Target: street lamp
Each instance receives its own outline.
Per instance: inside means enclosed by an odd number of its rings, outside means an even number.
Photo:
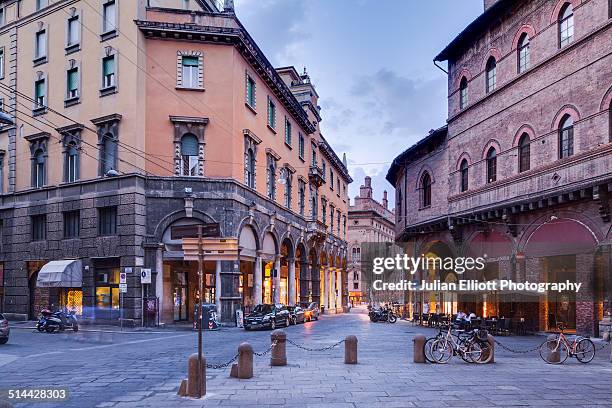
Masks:
[[[14,125],[15,122],[11,116],[1,111],[0,112],[0,124],[7,125]]]

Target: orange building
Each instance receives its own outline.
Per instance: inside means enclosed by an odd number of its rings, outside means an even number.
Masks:
[[[306,71],[299,73],[292,67],[274,68],[235,15],[231,1],[109,0],[93,3],[87,0],[31,1],[0,1],[0,100],[3,110],[15,117],[15,125],[0,128],[0,176],[3,201],[0,212],[5,238],[1,253],[4,299],[1,307],[4,312],[33,317],[41,307],[53,304],[78,308],[86,318],[104,321],[157,319],[161,322],[192,320],[195,305],[201,301],[216,304],[224,321],[232,322],[238,309],[247,311],[257,303],[319,303],[327,312],[341,312],[348,299],[346,270],[347,186],[352,180],[346,166],[320,132],[321,115],[317,92]],[[237,240],[239,250],[234,261],[208,254],[204,264],[204,292],[199,294],[197,263],[185,259],[182,238],[189,238],[200,224],[208,237]],[[82,277],[80,283],[45,282],[50,261],[77,260]],[[151,270],[151,284],[139,277]]]

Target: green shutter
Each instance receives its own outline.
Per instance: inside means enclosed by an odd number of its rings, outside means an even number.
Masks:
[[[74,90],[78,89],[78,71],[77,69],[73,69],[69,71],[68,72],[68,90]]]
[[[114,57],[113,56],[109,57],[108,57],[103,60],[103,74],[104,76],[108,75],[113,74],[115,70]]]

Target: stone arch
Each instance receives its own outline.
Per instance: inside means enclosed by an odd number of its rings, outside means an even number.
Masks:
[[[262,245],[260,250],[263,258],[267,260],[273,260],[279,255],[280,251],[279,238],[270,230],[264,230],[261,239]]]
[[[464,159],[467,160],[468,166],[468,167],[471,166],[472,162],[470,155],[466,152],[463,152],[459,157],[456,162],[456,170],[459,171],[460,169],[461,164]]]
[[[515,34],[512,44],[512,51],[517,50],[519,41],[523,34],[527,34],[528,37],[530,41],[531,41],[536,34],[536,32],[533,26],[529,23],[525,23],[519,28]]]
[[[562,8],[567,4],[571,4],[574,10],[581,4],[581,0],[558,0],[556,4],[551,13],[550,20],[550,24],[556,24],[559,20],[559,16]]]
[[[238,232],[242,230],[245,226],[249,226],[254,229],[259,246],[262,242],[258,239],[261,235],[261,229],[255,218],[250,216],[245,216],[240,222],[237,229]]]
[[[305,244],[303,242],[299,241],[296,246],[295,253],[295,259],[300,261],[303,263],[307,262],[308,258],[308,252],[307,252]]]
[[[554,219],[552,214],[545,215],[533,221],[524,231],[517,247],[517,251],[525,253],[530,252],[531,256],[539,251],[548,256],[567,251],[575,253],[576,250],[580,251],[582,245],[591,237],[594,246],[599,242],[604,239],[602,232],[598,229],[597,224],[583,214],[578,212],[565,210],[554,213]],[[548,242],[542,243],[542,239],[551,234],[554,237]],[[552,248],[551,242],[555,243],[556,250]],[[540,250],[538,246],[545,246],[544,250]],[[573,235],[577,233],[579,240]],[[583,229],[582,234],[581,231],[577,226]],[[534,241],[534,236],[537,241]]]
[[[214,223],[216,222],[213,217],[204,212],[194,209],[191,211],[193,212],[191,217],[188,217],[185,210],[179,210],[171,213],[167,215],[159,221],[155,229],[154,234],[155,238],[160,242],[161,242],[164,233],[170,225],[179,220],[185,218],[190,218],[197,222],[198,221],[202,223]],[[227,234],[222,229],[221,234],[223,236]]]
[[[521,138],[523,134],[527,134],[529,138],[530,141],[532,141],[536,138],[536,134],[535,131],[532,126],[531,126],[527,124],[523,124],[518,130],[515,134],[513,141],[513,147],[517,147]]]
[[[501,231],[494,227],[484,231],[481,230],[475,231],[468,236],[464,245],[466,255],[474,257],[499,258],[513,255],[515,251],[515,248],[512,241],[504,231]]]
[[[469,84],[472,79],[472,75],[470,71],[466,68],[462,68],[458,73],[456,77],[455,78],[455,82],[454,87],[455,91],[458,91],[460,87],[461,81],[464,77],[465,78],[469,87]]]
[[[600,111],[611,110],[612,108],[612,85],[605,93],[602,99],[600,106]]]
[[[435,182],[435,178],[434,173],[430,166],[428,164],[424,164],[421,168],[418,173],[418,178],[417,176],[415,190],[420,190],[421,188],[421,181],[425,173],[428,173],[430,177],[431,184],[433,185]]]
[[[496,140],[494,139],[490,139],[485,145],[483,150],[482,151],[481,160],[486,160],[488,151],[491,147],[495,148],[497,154],[499,155],[502,151],[500,143]]]
[[[256,228],[250,224],[246,224],[240,229],[239,238],[239,244],[241,252],[240,251],[241,256],[246,256],[251,258],[255,258],[257,256],[257,252],[261,250],[261,244],[258,238],[258,234]]]
[[[568,115],[573,119],[574,124],[580,120],[580,115],[579,111],[576,106],[571,104],[567,104],[560,108],[555,115],[553,120],[551,124],[551,130],[556,130],[558,129],[563,118]]]
[[[290,259],[293,259],[295,255],[295,247],[293,242],[289,233],[288,233],[283,236],[283,237],[280,242],[281,242],[281,249],[280,251],[281,255],[285,256]]]
[[[484,58],[482,64],[482,71],[486,71],[486,67],[490,57],[494,58],[496,63],[498,64],[502,58],[502,55],[498,48],[491,48],[487,53]]]

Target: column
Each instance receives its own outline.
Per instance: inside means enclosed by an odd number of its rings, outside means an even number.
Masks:
[[[288,261],[288,304],[292,306],[296,304],[296,275],[295,260],[291,258]]]
[[[311,289],[311,285],[310,264],[301,260],[300,269],[300,301],[302,306],[308,303],[310,299],[309,297]]]
[[[280,256],[276,256],[274,264],[274,268],[273,283],[272,285],[273,289],[273,303],[280,303],[280,286],[281,276],[280,278],[281,272],[281,260]]]
[[[325,307],[325,313],[328,313],[328,278],[327,280],[328,271],[327,266],[321,264],[320,268],[323,268],[323,278],[320,282],[320,295],[322,296],[322,300],[321,304]]]
[[[158,299],[158,316],[159,322],[164,322],[163,316],[164,304],[163,276],[163,250],[161,246],[157,248],[155,256],[155,269],[156,273],[155,288],[155,293]]]
[[[258,255],[255,260],[254,275],[254,301],[255,305],[261,304],[263,299],[262,298],[262,258]]]
[[[331,314],[335,309],[335,299],[334,284],[332,276],[333,274],[333,268],[329,266],[326,269],[326,279],[327,297],[328,303],[327,308]]]
[[[336,271],[337,277],[337,287],[338,291],[337,302],[336,307],[341,309],[342,312],[343,303],[342,294],[342,273],[341,268],[337,268],[337,273]]]
[[[218,313],[221,313],[221,296],[222,288],[221,277],[221,273],[222,265],[220,260],[216,260],[215,281],[215,301]]]

